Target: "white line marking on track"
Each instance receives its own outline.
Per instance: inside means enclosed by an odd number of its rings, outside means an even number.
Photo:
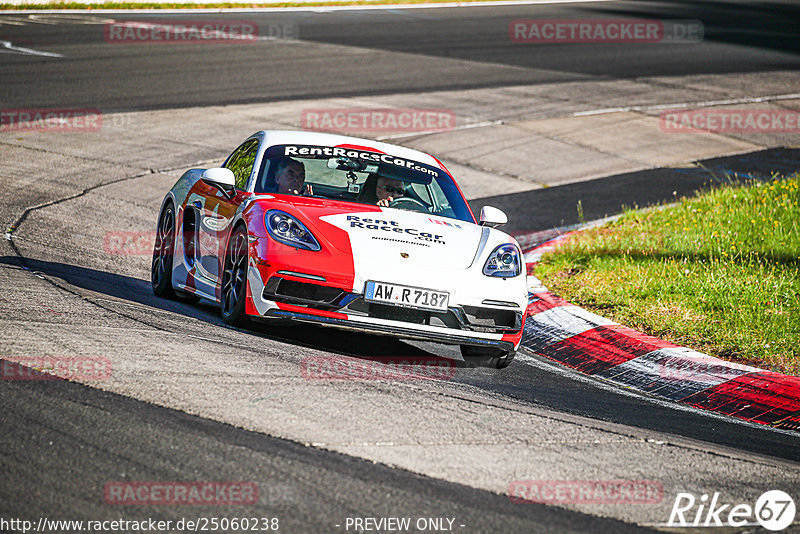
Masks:
[[[27,18],[15,17],[4,17],[0,19],[0,25],[9,25],[22,26],[26,25],[30,20],[26,17]]]
[[[380,141],[403,138],[440,133],[445,133],[455,131],[503,124],[504,120],[496,120],[494,121],[489,121],[458,126],[448,130],[440,130],[420,131],[376,137],[376,140]]]
[[[109,22],[113,22],[113,19],[81,14],[64,14],[60,13],[42,14],[40,11],[35,13],[20,17],[10,16],[4,16],[0,18],[0,26],[7,25],[24,26],[30,24],[41,24],[52,25],[63,24],[94,25],[105,24]]]
[[[56,24],[98,25],[114,22],[114,19],[90,15],[56,14],[41,14],[38,13],[27,16],[31,22],[55,25]]]
[[[280,38],[282,37],[263,35],[253,36],[246,34],[216,30],[203,33],[207,36],[209,41],[216,39],[223,40],[243,40],[272,41],[279,40],[283,42],[296,43],[302,42],[298,39]],[[115,21],[113,24],[120,27],[128,27],[136,29],[153,30],[165,30],[174,34],[185,33],[186,27],[179,24],[167,24],[154,22],[154,23],[138,21]]]
[[[7,50],[13,53],[17,53],[21,54],[42,56],[49,57],[56,57],[60,58],[65,56],[56,53],[44,52],[22,47],[13,46],[11,42],[9,41],[0,40],[0,51],[3,51]]]
[[[48,25],[56,25],[60,23],[59,19],[56,17],[44,16],[37,14],[32,14],[27,18],[32,22]]]
[[[589,116],[621,112],[667,109],[686,109],[696,107],[707,107],[725,105],[731,105],[747,103],[755,103],[786,100],[800,99],[800,93],[754,97],[748,97],[711,101],[689,102],[640,106],[633,106],[599,109],[572,113],[573,117]],[[432,130],[390,135],[377,137],[376,140],[381,141],[406,138],[410,137],[435,134],[444,132],[440,130]],[[506,120],[495,120],[459,126],[455,127],[447,132],[505,124]]]
[[[635,111],[641,111],[665,109],[682,109],[696,107],[707,107],[725,105],[731,105],[749,103],[755,103],[796,99],[800,99],[800,93],[755,97],[747,97],[728,99],[710,101],[688,102],[652,105],[606,108],[572,113],[572,116],[588,116],[611,113]]]
[[[373,10],[422,9],[445,8],[482,7],[571,3],[572,4],[610,2],[616,0],[511,0],[505,1],[449,2],[444,2],[424,4],[360,5],[292,7],[227,8],[171,9],[92,9],[92,13],[105,14],[113,13],[118,14],[155,13],[163,14],[196,13],[245,12],[251,13],[262,12],[319,12]],[[69,14],[86,12],[80,9],[71,9],[67,10],[0,10],[0,14],[6,13],[13,14],[27,14],[36,13],[43,14],[64,13]],[[94,4],[102,4],[104,0],[86,1],[87,6]],[[23,5],[21,1],[16,2],[12,1],[18,5]],[[42,0],[42,4],[51,0]]]

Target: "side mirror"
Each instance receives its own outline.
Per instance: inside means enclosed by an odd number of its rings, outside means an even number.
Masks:
[[[479,222],[480,226],[486,226],[495,228],[506,224],[508,221],[507,215],[500,209],[490,206],[484,206],[481,210]]]
[[[219,189],[224,193],[229,196],[235,186],[235,176],[231,170],[226,168],[211,168],[203,171],[201,177],[203,181]]]

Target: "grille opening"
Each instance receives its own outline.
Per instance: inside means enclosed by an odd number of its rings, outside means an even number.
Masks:
[[[348,313],[355,312],[360,315],[364,315],[369,316],[370,308],[370,304],[363,299],[363,297],[359,297],[348,304],[347,303],[346,310]]]
[[[369,303],[369,317],[420,324],[427,324],[430,316],[430,312],[415,309],[389,305]]]
[[[343,293],[341,289],[313,284],[284,279],[281,279],[279,284],[276,289],[275,294],[302,299],[323,302],[330,302]]]
[[[353,310],[361,312],[371,317],[410,323],[461,329],[461,326],[452,311],[442,312],[429,311],[375,303],[370,303],[360,300],[348,306],[348,310]]]
[[[510,310],[503,310],[470,306],[463,306],[464,312],[470,324],[474,326],[496,328],[512,328],[519,327],[517,320],[518,312]]]
[[[190,267],[194,266],[196,256],[195,243],[197,220],[197,212],[193,209],[187,207],[184,213],[182,229],[184,252],[185,258],[187,263]]]
[[[266,299],[298,304],[316,305],[320,307],[332,307],[336,308],[336,302],[346,295],[344,291],[338,288],[303,282],[285,279],[278,277],[271,277],[267,283],[264,289],[263,295]]]
[[[454,313],[450,310],[446,313],[432,313],[428,324],[432,326],[438,326],[457,329],[462,329]]]

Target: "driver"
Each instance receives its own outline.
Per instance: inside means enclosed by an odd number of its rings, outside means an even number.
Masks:
[[[399,198],[405,196],[405,190],[403,182],[400,180],[384,177],[379,177],[376,186],[377,205],[380,206],[388,207],[390,203]]]
[[[313,195],[313,191],[311,185],[307,184],[303,187],[305,180],[305,169],[303,163],[294,159],[288,158],[283,158],[276,162],[275,179],[277,186],[277,193],[282,194],[309,195]]]

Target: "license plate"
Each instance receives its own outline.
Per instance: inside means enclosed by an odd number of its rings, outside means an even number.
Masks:
[[[448,307],[449,293],[441,291],[387,283],[368,281],[365,287],[364,299],[368,301],[385,303],[405,307],[442,311],[446,311]]]

